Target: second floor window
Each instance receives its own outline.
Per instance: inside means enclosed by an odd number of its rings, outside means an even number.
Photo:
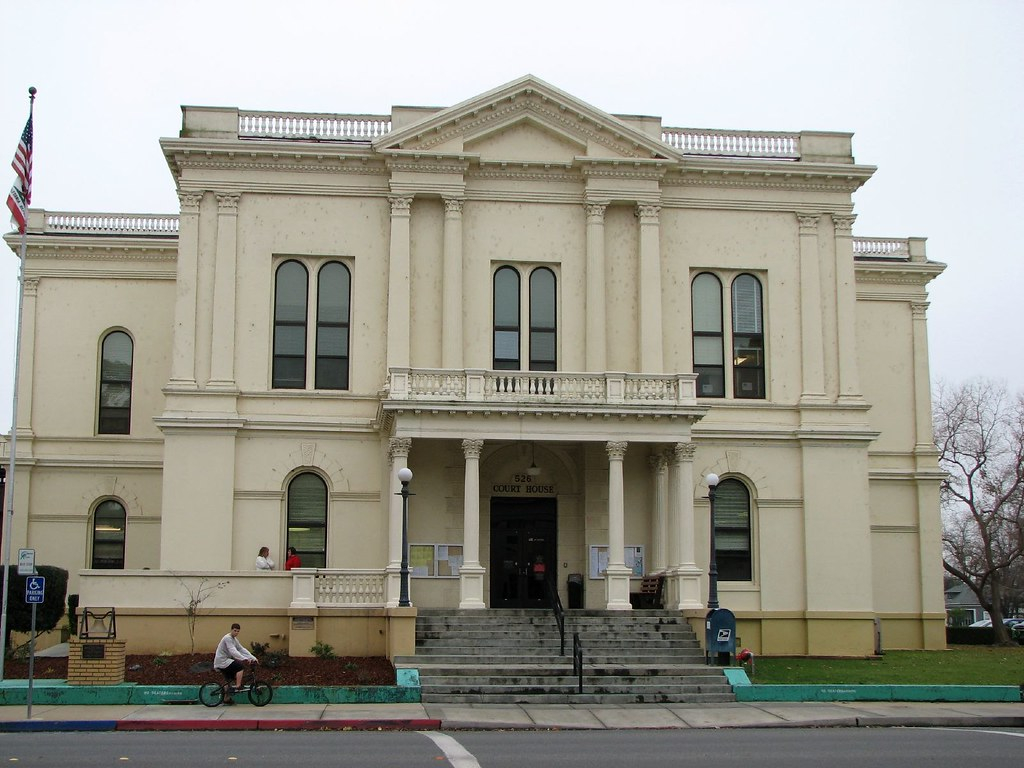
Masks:
[[[494,273],[493,284],[493,369],[498,370],[521,370],[524,357],[529,361],[528,370],[539,371],[553,371],[557,369],[557,286],[554,271],[543,266],[532,270],[526,283],[528,290],[526,297],[522,295],[523,281],[518,270],[510,266],[502,266]],[[525,304],[529,307],[527,347],[523,348],[521,307]]]
[[[348,267],[337,261],[326,262],[317,270],[315,283],[311,286],[309,269],[298,260],[287,260],[278,267],[275,280],[272,387],[282,389],[304,389],[311,380],[316,389],[349,389],[349,346],[351,275]],[[309,317],[311,305],[315,310],[315,316]],[[306,352],[310,349],[316,350],[312,356]],[[310,338],[310,328],[314,329],[314,336]],[[312,359],[312,370],[308,369]]]
[[[99,400],[97,433],[102,434],[121,434],[126,435],[130,433],[131,415],[133,352],[133,343],[131,337],[123,331],[113,331],[105,336],[102,343],[99,389]]]
[[[709,272],[702,272],[695,277],[691,285],[692,317],[693,367],[697,377],[697,396],[724,398],[729,391],[735,399],[762,399],[766,398],[765,345],[763,314],[762,284],[754,275],[744,272],[733,277],[728,292],[723,290],[723,279]],[[732,350],[732,364],[727,366],[725,358],[726,350]],[[728,316],[731,322],[727,327],[724,320]]]

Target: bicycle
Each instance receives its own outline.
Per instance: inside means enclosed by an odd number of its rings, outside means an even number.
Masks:
[[[230,695],[233,697],[245,693],[252,704],[258,707],[265,706],[271,702],[273,697],[273,688],[269,682],[258,680],[256,673],[258,665],[252,664],[244,675],[242,687],[232,691]],[[228,694],[229,681],[223,680],[219,682],[210,681],[202,685],[199,690],[199,702],[208,707],[216,707],[223,703],[225,698]]]

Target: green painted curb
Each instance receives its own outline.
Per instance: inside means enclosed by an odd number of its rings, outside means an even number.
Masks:
[[[199,685],[179,686],[153,686],[130,683],[107,686],[70,686],[63,680],[33,680],[33,704],[74,705],[108,705],[197,704]],[[349,703],[372,704],[397,703],[420,703],[420,691],[418,670],[398,670],[397,686],[354,686],[346,687],[282,686],[274,688],[273,704],[340,704]],[[5,680],[0,683],[0,705],[27,705],[28,680]]]
[[[763,685],[751,684],[742,670],[735,670],[739,675],[729,673],[734,670],[725,670],[738,702],[811,702],[866,701],[947,702],[1020,702],[1024,696],[1020,688],[1015,686],[880,685]]]

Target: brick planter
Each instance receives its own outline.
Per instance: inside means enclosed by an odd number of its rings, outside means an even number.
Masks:
[[[126,641],[113,639],[90,639],[84,640],[74,637],[69,640],[69,648],[67,681],[68,685],[118,685],[125,682],[125,653]]]

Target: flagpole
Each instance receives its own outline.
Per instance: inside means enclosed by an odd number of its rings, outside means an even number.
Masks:
[[[4,672],[7,649],[7,624],[9,577],[11,557],[11,540],[13,532],[14,497],[16,478],[18,396],[24,289],[24,282],[28,227],[26,222],[22,227],[19,254],[18,303],[15,342],[15,357],[10,440],[9,441],[10,451],[5,503],[6,513],[3,518],[3,542],[2,609],[0,609],[0,682],[4,681]],[[29,87],[30,111],[29,122],[32,122],[36,87]]]

